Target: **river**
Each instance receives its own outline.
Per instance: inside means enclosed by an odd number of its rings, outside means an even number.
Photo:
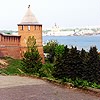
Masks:
[[[68,45],[68,47],[75,46],[80,50],[83,48],[87,51],[89,50],[91,46],[96,46],[99,52],[100,50],[100,35],[94,35],[90,36],[43,36],[43,42],[46,43],[51,40],[55,40],[60,44]]]

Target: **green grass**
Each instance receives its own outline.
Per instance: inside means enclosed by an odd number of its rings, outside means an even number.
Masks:
[[[6,58],[2,58],[5,59],[7,61],[8,65],[6,68],[0,69],[0,74],[7,75],[20,75],[25,73],[22,71],[23,67],[21,63],[22,63],[22,61],[18,59]]]

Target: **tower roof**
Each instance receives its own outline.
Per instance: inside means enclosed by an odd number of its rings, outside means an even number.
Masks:
[[[30,8],[30,4],[28,7],[28,9],[20,24],[18,25],[35,25],[39,24],[39,23],[36,18],[32,12]]]

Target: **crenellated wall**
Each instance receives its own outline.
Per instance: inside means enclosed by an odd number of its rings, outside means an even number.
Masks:
[[[6,35],[0,34],[0,57],[8,56],[14,58],[18,58],[16,59],[21,58],[20,53],[20,36]]]
[[[10,46],[15,45],[17,46],[20,45],[20,36],[8,35],[6,35],[0,34],[0,45],[4,45],[8,46],[7,45],[9,46],[12,45]]]

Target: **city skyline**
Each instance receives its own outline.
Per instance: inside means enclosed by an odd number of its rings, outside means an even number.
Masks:
[[[8,0],[4,0],[0,2],[0,30],[8,29],[8,30],[12,29],[13,30],[17,30],[17,23],[18,25],[21,21],[24,15],[27,10],[28,5],[31,5],[31,9],[33,13],[41,24],[43,25],[43,29],[44,28],[52,27],[55,23],[61,27],[79,27],[96,26],[100,26],[100,4],[99,2],[100,0],[66,0],[47,0],[12,0],[6,1]]]

